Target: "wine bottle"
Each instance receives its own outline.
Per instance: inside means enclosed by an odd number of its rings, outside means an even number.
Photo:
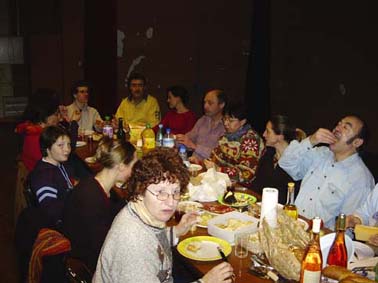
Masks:
[[[289,182],[288,184],[287,197],[287,201],[283,208],[286,214],[296,220],[297,220],[298,216],[298,211],[296,206],[294,203],[294,197],[295,185],[293,182]]]
[[[312,231],[313,237],[307,249],[301,265],[300,283],[319,283],[321,279],[322,263],[322,255],[320,246],[319,235],[321,223],[321,219],[319,217],[315,217],[312,221]]]
[[[334,265],[341,266],[346,268],[347,266],[348,260],[348,256],[346,247],[345,242],[346,218],[345,214],[340,214],[336,222],[336,228],[337,230],[335,238],[333,243],[329,251],[329,253],[327,259],[327,264],[330,265]]]
[[[118,120],[118,124],[117,139],[122,140],[124,141],[125,139],[125,133],[123,129],[123,118],[119,118]]]

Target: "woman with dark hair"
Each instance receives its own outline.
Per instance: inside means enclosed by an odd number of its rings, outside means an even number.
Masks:
[[[96,159],[102,164],[103,169],[94,176],[80,181],[67,200],[64,212],[64,218],[63,229],[65,234],[71,242],[71,256],[81,260],[94,272],[101,247],[108,231],[115,216],[124,205],[125,202],[111,194],[111,190],[117,182],[125,183],[129,177],[133,166],[137,159],[134,146],[130,143],[104,138],[99,143],[96,153]]]
[[[57,125],[59,121],[58,108],[59,104],[57,96],[53,90],[47,89],[38,89],[31,98],[24,112],[23,117],[24,122],[17,125],[15,132],[24,136],[23,150],[22,153],[21,158],[28,171],[32,170],[37,162],[42,157],[39,145],[39,138],[43,128],[52,125]]]
[[[289,182],[294,182],[292,178],[279,166],[278,162],[284,151],[291,141],[295,139],[300,140],[305,138],[305,133],[297,128],[292,124],[287,116],[279,115],[275,115],[268,121],[263,135],[267,148],[265,153],[261,159],[257,170],[256,177],[252,185],[253,190],[261,194],[264,187],[273,187],[279,189],[279,203],[284,204],[286,203],[287,193],[287,186]],[[299,185],[297,181],[295,184],[295,194],[297,194],[299,189]]]
[[[37,204],[46,215],[49,227],[60,227],[65,199],[73,187],[74,183],[71,172],[62,164],[67,161],[71,151],[70,138],[68,133],[60,127],[54,126],[49,126],[44,129],[40,136],[40,148],[43,158],[39,160],[29,176],[30,187],[35,196]]]
[[[167,89],[167,99],[168,105],[171,110],[167,112],[159,124],[163,124],[164,128],[170,128],[172,134],[184,134],[190,131],[193,127],[197,120],[195,113],[187,108],[188,96],[188,92],[184,87],[180,86],[172,86]],[[154,130],[157,131],[157,126],[155,126]]]
[[[213,167],[218,171],[228,174],[231,180],[245,186],[249,187],[255,176],[257,166],[265,148],[263,141],[259,134],[253,129],[247,120],[247,111],[244,103],[238,102],[229,104],[224,111],[223,122],[226,132],[224,136],[219,139],[218,146],[213,149],[209,159],[204,161],[206,168],[211,168]]]
[[[166,223],[173,215],[180,198],[181,192],[186,189],[189,179],[189,174],[178,154],[168,148],[157,148],[146,155],[135,164],[128,184],[129,202],[116,217],[108,233],[101,251],[94,276],[92,282],[111,282],[115,283],[142,282],[157,282],[172,283],[172,254],[171,247],[177,243],[178,237],[188,232],[191,226],[196,223],[197,213],[188,213],[183,216],[179,224],[173,227],[167,227]],[[232,282],[233,269],[229,263],[223,262],[212,269],[202,278],[203,282]]]

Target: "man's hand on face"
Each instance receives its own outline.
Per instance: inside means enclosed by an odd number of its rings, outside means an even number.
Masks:
[[[319,128],[315,133],[310,136],[310,141],[313,146],[314,146],[320,143],[331,144],[337,142],[337,138],[335,136],[330,130],[322,128]]]

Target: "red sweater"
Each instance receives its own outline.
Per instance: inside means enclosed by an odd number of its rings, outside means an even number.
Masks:
[[[18,124],[15,130],[16,133],[24,135],[24,141],[22,154],[21,158],[24,164],[29,171],[29,172],[33,169],[39,159],[40,160],[42,156],[40,149],[39,141],[40,135],[42,131],[42,126],[34,124],[28,121],[22,123]]]
[[[169,110],[163,118],[160,123],[163,124],[164,128],[170,128],[172,134],[184,134],[190,131],[193,127],[197,120],[196,116],[194,112],[189,110],[189,111],[182,113],[178,113],[174,110]],[[157,132],[158,126],[154,126],[154,131]]]

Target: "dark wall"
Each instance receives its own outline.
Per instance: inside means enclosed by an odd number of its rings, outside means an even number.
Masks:
[[[232,2],[224,0],[218,1],[177,1],[169,0],[167,1],[118,1],[118,29],[125,34],[123,56],[118,59],[118,88],[119,100],[127,95],[127,91],[125,87],[125,78],[130,70],[135,70],[143,73],[148,77],[150,93],[158,97],[163,113],[167,110],[165,89],[169,86],[175,84],[181,84],[188,88],[191,94],[190,107],[200,114],[202,110],[202,96],[207,88],[224,88],[230,96],[243,98],[245,90],[245,81],[248,58],[250,30],[250,19],[252,12],[252,1],[237,1]]]
[[[352,112],[359,113],[366,119],[373,135],[369,145],[370,150],[378,151],[377,121],[378,115],[376,110],[378,87],[377,79],[378,75],[378,41],[376,34],[378,27],[378,19],[375,14],[378,8],[378,1],[327,1],[315,2],[287,0],[283,1],[271,1],[271,108],[274,113],[288,113],[297,123],[301,127],[310,133],[319,127],[332,127],[344,113]]]

